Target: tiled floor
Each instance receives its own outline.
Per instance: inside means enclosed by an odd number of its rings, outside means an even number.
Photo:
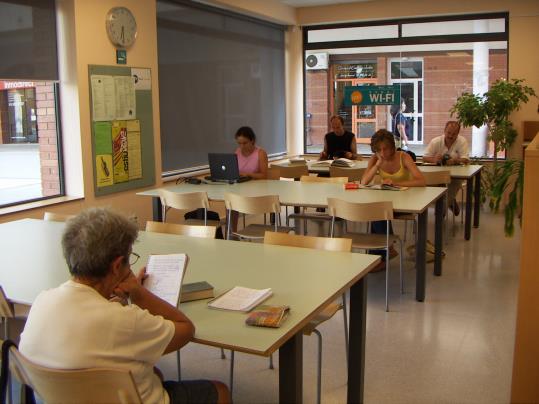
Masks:
[[[444,248],[447,254],[443,264],[443,277],[432,276],[432,264],[428,264],[426,301],[420,304],[414,300],[415,278],[412,261],[405,261],[406,294],[400,296],[398,288],[398,259],[393,260],[391,269],[390,312],[384,312],[384,272],[368,275],[368,297],[365,396],[366,403],[509,403],[514,337],[518,278],[520,232],[510,239],[503,237],[503,215],[482,212],[480,229],[473,229],[471,241],[465,242],[459,226],[456,237],[450,236]],[[346,368],[342,316],[338,315],[320,327],[323,337],[323,374],[322,403],[341,403],[346,401]],[[268,370],[268,359],[237,353],[234,392],[234,403],[263,403],[276,402],[278,397],[278,370]],[[221,360],[218,349],[191,344],[182,350],[182,370],[184,378],[209,378],[228,382],[229,360]],[[304,337],[304,402],[311,403],[316,400],[316,337]],[[174,356],[168,356],[161,364],[166,376],[173,378],[176,374]],[[402,231],[402,227],[396,223],[396,232]]]

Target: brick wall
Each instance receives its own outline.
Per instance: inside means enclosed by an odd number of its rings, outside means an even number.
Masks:
[[[42,187],[43,196],[52,196],[60,193],[60,188],[59,167],[57,137],[56,124],[55,96],[53,83],[36,83],[36,99],[38,134]]]
[[[449,111],[459,95],[466,91],[471,93],[473,84],[472,71],[473,59],[472,55],[450,56],[444,53],[436,54],[428,53],[423,56],[424,68],[423,112],[424,138],[423,142],[426,146],[431,139],[442,134],[447,121],[452,119]],[[310,132],[310,145],[323,144],[323,136],[328,130],[329,108],[330,103],[329,94],[331,83],[326,70],[311,70],[306,72],[306,113],[312,114]],[[505,52],[491,53],[489,57],[489,77],[490,83],[501,77],[505,77],[507,70],[507,58]],[[378,85],[387,84],[387,57],[380,55],[377,59],[377,69]],[[388,111],[387,107],[377,107],[376,130],[387,127],[387,121]],[[462,128],[461,133],[471,145],[471,128]]]
[[[328,70],[308,70],[306,73],[306,113],[311,114],[309,130],[307,133],[307,145],[323,145],[324,137],[328,130],[329,120],[329,95],[328,74]]]

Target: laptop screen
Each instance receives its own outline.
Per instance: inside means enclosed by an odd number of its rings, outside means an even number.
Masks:
[[[210,170],[210,174],[213,180],[225,180],[234,181],[238,180],[240,176],[239,172],[237,156],[235,153],[209,153],[208,158]]]

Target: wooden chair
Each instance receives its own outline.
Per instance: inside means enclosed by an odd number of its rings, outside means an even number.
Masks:
[[[360,181],[363,175],[367,168],[347,168],[334,166],[330,166],[329,171],[330,169],[330,177],[347,177],[349,182],[356,181]]]
[[[52,212],[45,212],[44,215],[43,220],[49,221],[64,222],[75,216],[76,215],[68,214],[64,214]]]
[[[307,233],[307,220],[320,221],[330,221],[331,217],[327,213],[323,212],[313,212],[309,211],[304,207],[301,212],[291,214],[286,217],[287,222],[286,223],[288,227],[290,219],[299,220],[303,220],[304,226],[303,231],[305,236]],[[322,177],[306,175],[300,177],[300,181],[304,183],[329,183],[344,184],[348,182],[348,177],[344,176],[340,177]]]
[[[264,243],[268,244],[307,248],[330,251],[345,252],[350,252],[352,247],[352,240],[347,238],[331,238],[307,236],[270,232],[265,232]],[[338,303],[334,302],[329,304],[314,318],[303,328],[303,335],[310,335],[314,332],[318,338],[318,356],[317,379],[317,403],[320,404],[321,400],[321,383],[322,361],[322,334],[316,329],[319,325],[333,317],[338,310],[343,309],[344,329],[346,356],[348,361],[348,325],[346,309],[346,298],[344,293],[342,296],[342,303]]]
[[[7,298],[1,285],[0,288],[0,317],[2,321],[3,325],[3,339],[10,339],[10,322],[17,321],[21,322],[21,326],[25,322],[29,312],[29,308],[25,306],[17,305],[12,304]],[[17,335],[13,340],[17,340],[19,335]]]
[[[151,221],[147,221],[145,230],[149,232],[154,232],[189,236],[203,238],[215,238],[217,228],[214,226],[190,225],[180,224],[175,224]],[[177,360],[178,379],[181,380],[181,359],[180,350],[176,350]],[[224,351],[221,347],[221,359],[226,359]]]
[[[159,222],[151,221],[147,221],[146,226],[146,231],[190,236],[192,237],[209,238],[215,238],[217,228],[214,226],[191,225],[183,224],[176,224]]]
[[[278,178],[283,178],[299,180],[303,175],[309,175],[308,168],[306,164],[298,165],[286,166],[282,166],[273,164],[269,167],[277,169]]]
[[[400,271],[401,287],[402,289],[403,276],[402,272],[403,266],[403,249],[402,240],[396,235],[389,233],[390,222],[393,218],[393,207],[392,202],[387,201],[370,203],[355,203],[342,200],[335,198],[328,198],[328,209],[332,219],[330,229],[331,238],[335,236],[335,222],[338,217],[347,221],[356,222],[386,221],[387,225],[387,231],[385,235],[381,234],[355,233],[347,232],[342,236],[352,239],[352,249],[371,250],[385,250],[386,260],[386,278],[385,286],[386,290],[385,309],[389,311],[388,291],[389,287],[389,248],[394,242],[399,242],[400,246]]]
[[[278,195],[271,195],[248,197],[228,192],[223,195],[227,212],[227,240],[233,235],[243,239],[253,240],[258,239],[263,240],[265,230],[272,230],[278,232],[290,232],[292,229],[288,227],[280,226],[280,213],[281,207]],[[273,225],[251,224],[245,227],[240,231],[232,231],[232,210],[244,214],[262,215],[275,213],[275,222]]]
[[[35,364],[23,356],[14,346],[9,349],[9,360],[11,372],[18,380],[22,384],[30,386],[46,403],[96,403],[143,403],[130,370],[99,368],[68,370],[61,370],[49,368]]]

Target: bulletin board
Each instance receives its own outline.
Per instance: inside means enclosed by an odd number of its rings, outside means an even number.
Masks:
[[[89,65],[89,78],[93,167],[95,196],[100,196],[147,186],[155,185],[155,169],[151,75],[151,70],[147,68]]]

